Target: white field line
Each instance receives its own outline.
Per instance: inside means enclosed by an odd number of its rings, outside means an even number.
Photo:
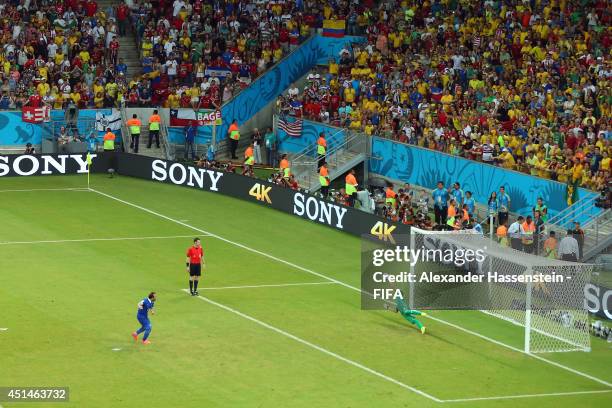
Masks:
[[[322,278],[358,292],[362,293],[361,289],[343,282],[293,263],[239,243],[177,220],[136,204],[129,202],[108,194],[92,189],[92,191],[111,199],[144,211],[161,218],[184,226],[195,231],[208,235],[212,237],[260,255],[292,267],[302,271]],[[608,387],[612,388],[612,384],[606,381],[558,363],[530,353],[525,353],[524,351],[465,328],[456,325],[441,319],[429,316],[430,318],[441,323],[501,346],[526,355],[541,361],[604,385]]]
[[[193,235],[177,235],[175,236],[159,236],[137,237],[127,237],[105,238],[74,239],[60,240],[50,240],[28,241],[0,241],[0,245],[19,245],[42,244],[65,243],[93,242],[108,241],[119,241],[142,240],[158,240],[165,239],[188,238],[193,238]]]
[[[251,285],[239,286],[215,287],[202,287],[199,289],[206,290],[217,290],[232,289],[255,288],[283,287],[297,286],[318,285],[324,285],[335,284],[335,282],[324,281],[326,282],[313,282],[299,283],[277,284]]]
[[[514,395],[491,397],[462,398],[460,399],[452,399],[442,400],[446,403],[467,402],[478,401],[497,400],[510,399],[527,398],[542,397],[563,396],[567,396],[587,394],[594,394],[607,393],[612,392],[612,390],[601,390],[597,391],[582,391],[570,392],[552,393],[532,394]]]
[[[29,192],[50,191],[88,191],[90,190],[86,187],[82,187],[84,188],[52,188],[30,189],[12,189],[0,190],[0,193],[17,192]]]
[[[429,394],[410,386],[359,363],[337,354],[329,350],[303,339],[285,331],[232,308],[202,296],[196,296],[201,300],[244,318],[275,332],[287,337],[300,343],[330,356],[367,372],[409,390],[433,401],[441,403],[443,401]],[[187,289],[182,289],[184,292],[188,293]]]

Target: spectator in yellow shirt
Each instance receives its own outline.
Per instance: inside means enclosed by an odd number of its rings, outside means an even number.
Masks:
[[[507,169],[515,169],[516,165],[515,159],[514,158],[507,148],[502,148],[502,153],[499,157],[499,158],[502,162],[502,167],[506,168]]]

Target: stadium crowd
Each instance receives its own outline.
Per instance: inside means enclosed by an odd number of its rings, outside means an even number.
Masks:
[[[554,230],[547,231],[546,223],[549,217],[547,205],[540,196],[534,204],[530,215],[524,216],[520,215],[511,223],[510,218],[512,204],[511,199],[504,186],[491,193],[485,213],[478,213],[477,204],[470,191],[464,191],[457,181],[451,186],[445,186],[441,180],[430,194],[424,190],[414,190],[409,183],[395,191],[393,183],[388,183],[384,193],[378,195],[378,200],[381,205],[379,213],[390,221],[429,230],[448,231],[461,231],[470,230],[481,234],[492,231],[500,245],[524,252],[567,261],[578,261],[583,255],[585,233],[578,221],[574,222],[574,228],[566,230],[566,235],[561,239]]]
[[[603,0],[521,1],[466,1],[445,0],[428,2],[383,1],[376,13],[366,13],[369,21],[365,28],[367,43],[351,47],[349,43],[324,69],[317,69],[310,74],[303,89],[294,88],[278,101],[282,114],[298,116],[451,154],[597,190],[602,189],[610,180],[611,138],[610,105],[610,45],[612,41],[609,3]]]
[[[221,106],[289,52],[297,47],[301,41],[310,35],[312,21],[295,10],[295,3],[291,1],[268,2],[259,0],[214,2],[175,0],[172,4],[161,0],[158,7],[147,8],[142,6],[132,13],[132,20],[141,44],[143,69],[143,74],[131,83],[128,103],[137,104],[144,102],[139,94],[146,88],[147,103],[171,108],[194,107],[209,109]]]
[[[94,0],[10,0],[0,5],[0,21],[2,28],[0,63],[0,109],[19,109],[26,104],[45,104],[61,110],[70,100],[80,108],[118,107],[124,104],[131,106],[145,106],[215,108],[228,100],[307,37],[320,19],[316,6],[308,13],[297,13],[294,1],[279,1],[271,2],[259,0],[205,2],[201,0],[152,0],[120,2],[102,11]],[[120,45],[117,37],[126,35],[131,29],[136,34],[142,65],[142,71],[128,74],[128,66],[118,57]]]
[[[0,4],[0,23],[2,27],[0,62],[0,109],[18,109],[27,104],[34,106],[45,104],[57,109],[63,109],[70,101],[79,107],[91,107],[114,106],[127,79],[116,67],[118,50],[117,27],[112,10],[101,10],[95,1],[64,0],[60,1],[13,0]]]

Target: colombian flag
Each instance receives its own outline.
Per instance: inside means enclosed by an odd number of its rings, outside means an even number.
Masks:
[[[323,20],[323,37],[330,37],[339,38],[344,37],[346,24],[345,20]]]

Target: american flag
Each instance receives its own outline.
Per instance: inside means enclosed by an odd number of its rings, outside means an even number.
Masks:
[[[296,137],[300,137],[302,130],[302,124],[304,122],[300,119],[296,119],[292,122],[288,122],[287,120],[283,119],[279,119],[278,124],[278,128],[286,132],[289,136]]]

